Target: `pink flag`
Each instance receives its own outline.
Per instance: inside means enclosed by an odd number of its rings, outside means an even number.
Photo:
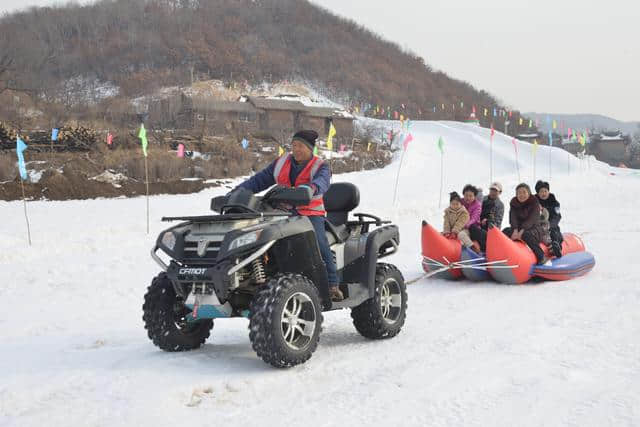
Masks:
[[[185,152],[185,148],[184,144],[180,143],[178,146],[177,157],[182,158],[184,157]]]
[[[572,128],[568,128],[568,136],[566,137],[571,138],[572,134]]]
[[[345,151],[345,146],[346,148],[345,144],[341,144],[340,147],[340,151],[341,153]]]
[[[404,148],[406,151],[409,144],[413,139],[412,135],[410,133],[405,139],[403,144]]]
[[[517,147],[516,140],[514,137],[512,140],[512,143],[517,154],[518,149]]]
[[[491,135],[492,139],[495,134],[494,126],[492,122],[491,127]]]
[[[107,138],[107,144],[110,145],[112,144],[113,140],[113,135],[110,133],[108,133]]]

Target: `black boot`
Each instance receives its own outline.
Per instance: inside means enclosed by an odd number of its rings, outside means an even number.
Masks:
[[[560,244],[556,241],[552,241],[552,242],[551,246],[552,252],[556,258],[558,258],[562,257],[562,248]]]

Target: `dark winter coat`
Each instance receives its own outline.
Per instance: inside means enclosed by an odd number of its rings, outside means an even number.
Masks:
[[[544,232],[541,222],[541,206],[536,196],[531,195],[524,203],[518,201],[517,197],[513,198],[510,203],[510,225],[513,230],[523,229],[531,234],[534,238],[540,242],[543,240]]]
[[[480,220],[487,219],[487,225],[482,228],[488,229],[488,226],[492,224],[493,225],[501,229],[504,213],[504,205],[502,201],[498,198],[494,200],[489,197],[490,196],[485,196],[482,202],[482,210]]]
[[[549,213],[549,218],[550,228],[558,227],[561,219],[560,208],[560,204],[553,193],[550,193],[548,198],[545,200],[540,199],[537,195],[538,200],[542,207],[546,208]]]

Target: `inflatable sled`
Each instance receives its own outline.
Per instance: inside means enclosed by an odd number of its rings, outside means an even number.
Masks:
[[[462,277],[476,281],[488,280],[492,278],[501,283],[524,283],[535,277],[556,281],[567,280],[587,274],[595,265],[594,255],[585,251],[584,242],[577,236],[570,233],[563,233],[562,258],[553,258],[545,244],[540,245],[549,261],[543,265],[536,264],[536,258],[533,252],[524,242],[513,241],[497,228],[493,227],[487,233],[487,254],[478,254],[468,248],[464,248],[459,240],[446,238],[432,226],[423,221],[422,226],[422,264],[424,271],[432,277],[454,280]]]

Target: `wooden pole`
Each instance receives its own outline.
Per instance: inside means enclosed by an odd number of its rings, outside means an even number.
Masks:
[[[24,208],[24,213],[27,227],[28,235],[28,242],[30,247],[32,244],[30,231],[30,227],[28,218],[27,211],[26,199],[24,189],[24,182],[21,176],[21,184],[23,200]]]

